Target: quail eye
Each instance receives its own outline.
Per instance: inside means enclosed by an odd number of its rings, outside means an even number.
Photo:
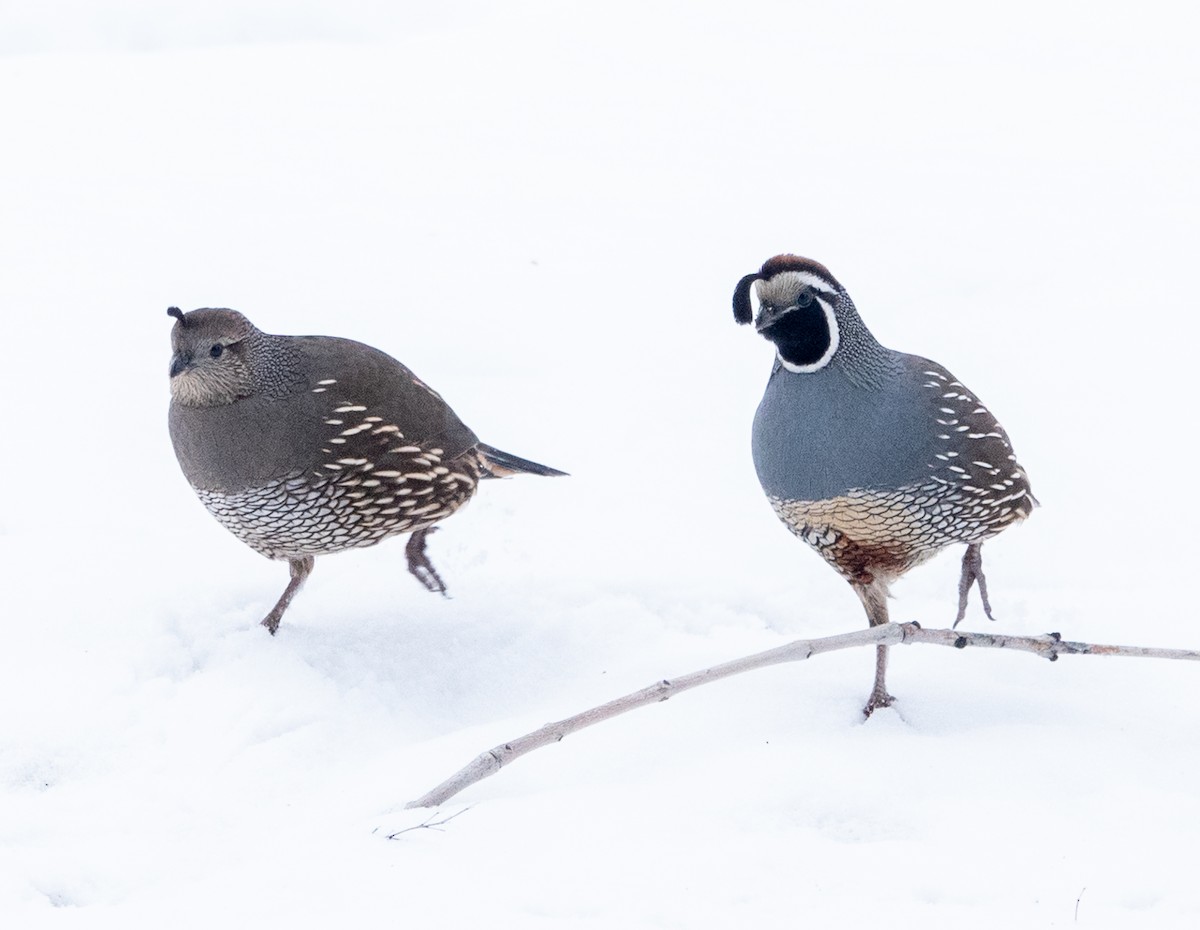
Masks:
[[[223,353],[224,347],[222,344],[213,344],[210,350],[210,356],[215,359],[220,357]]]
[[[802,290],[798,296],[796,303],[798,307],[803,308],[810,306],[814,299],[810,290]]]

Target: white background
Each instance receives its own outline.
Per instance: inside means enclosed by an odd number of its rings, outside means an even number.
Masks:
[[[771,365],[771,346],[733,323],[728,299],[738,278],[784,250],[822,260],[848,288],[880,341],[943,362],[1002,418],[1044,507],[984,549],[998,625],[973,605],[966,628],[1162,646],[1195,646],[1195,412],[1198,87],[1193,16],[1177,4],[1010,3],[989,13],[955,4],[213,2],[170,6],[117,1],[0,5],[0,311],[3,315],[0,715],[0,922],[6,927],[320,926],[586,928],[1196,926],[1198,670],[1193,664],[903,648],[893,654],[894,709],[861,722],[873,657],[863,649],[736,678],[608,723],[523,759],[462,795],[446,828],[383,836],[420,821],[399,808],[487,747],[654,681],[784,643],[863,627],[862,608],[845,583],[777,523],[753,478],[748,427]],[[241,545],[205,513],[178,472],[165,428],[170,305],[237,307],[268,332],[350,335],[393,353],[439,390],[486,442],[571,472],[570,479],[493,481],[430,542],[453,599],[430,597],[406,574],[400,542],[322,560],[273,640],[258,625],[288,575]],[[944,627],[954,616],[957,552],[919,569],[897,586],[892,618]]]

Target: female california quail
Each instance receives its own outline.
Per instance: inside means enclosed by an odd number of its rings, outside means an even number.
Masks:
[[[964,617],[970,586],[977,581],[985,613],[992,618],[982,566],[981,543],[1029,515],[1037,504],[1004,430],[977,398],[940,364],[882,347],[865,326],[847,292],[820,263],[793,255],[778,255],[738,282],[733,299],[734,320],[744,325],[754,320],[749,291],[755,287],[760,304],[755,326],[776,348],[776,361],[753,423],[752,449],[759,480],[777,515],[793,533],[820,553],[850,583],[864,605],[871,627],[888,622],[887,599],[890,582],[951,544],[965,543],[956,625]],[[885,688],[887,647],[879,646],[874,685],[864,714],[894,701]]]
[[[240,312],[207,308],[184,313],[174,306],[167,311],[177,319],[172,331],[170,434],[180,466],[205,507],[233,534],[264,556],[289,562],[291,580],[278,602],[262,622],[273,635],[291,599],[312,570],[315,556],[372,545],[397,534],[412,533],[406,549],[410,571],[432,592],[445,593],[445,586],[424,552],[425,535],[470,499],[480,479],[525,473],[554,477],[562,472],[517,457],[480,442],[437,394],[397,360],[365,344],[336,337],[271,335],[260,331]]]

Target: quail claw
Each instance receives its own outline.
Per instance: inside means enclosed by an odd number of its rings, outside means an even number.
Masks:
[[[426,537],[437,530],[437,526],[433,526],[417,530],[412,533],[406,545],[406,553],[409,572],[430,592],[448,597],[447,587],[429,558],[425,548]]]
[[[863,710],[864,719],[869,718],[875,710],[892,706],[897,699],[885,691],[873,691],[869,697],[867,702]]]

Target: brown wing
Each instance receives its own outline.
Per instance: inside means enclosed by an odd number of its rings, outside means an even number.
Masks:
[[[986,523],[997,529],[1011,522],[1027,517],[1037,505],[1027,474],[1018,462],[1007,433],[987,407],[960,381],[942,366],[923,358],[910,356],[908,361],[920,383],[936,426],[930,477],[957,497],[972,504],[972,510],[987,514]]]
[[[364,460],[384,471],[416,471],[442,467],[474,449],[479,441],[442,399],[395,359],[370,347],[348,340],[319,337],[296,337],[290,341],[299,356],[296,369],[304,374],[285,396],[256,395],[219,407],[192,408],[171,404],[171,430],[180,462],[194,487],[228,494],[300,474],[326,474],[355,467],[342,460]]]

